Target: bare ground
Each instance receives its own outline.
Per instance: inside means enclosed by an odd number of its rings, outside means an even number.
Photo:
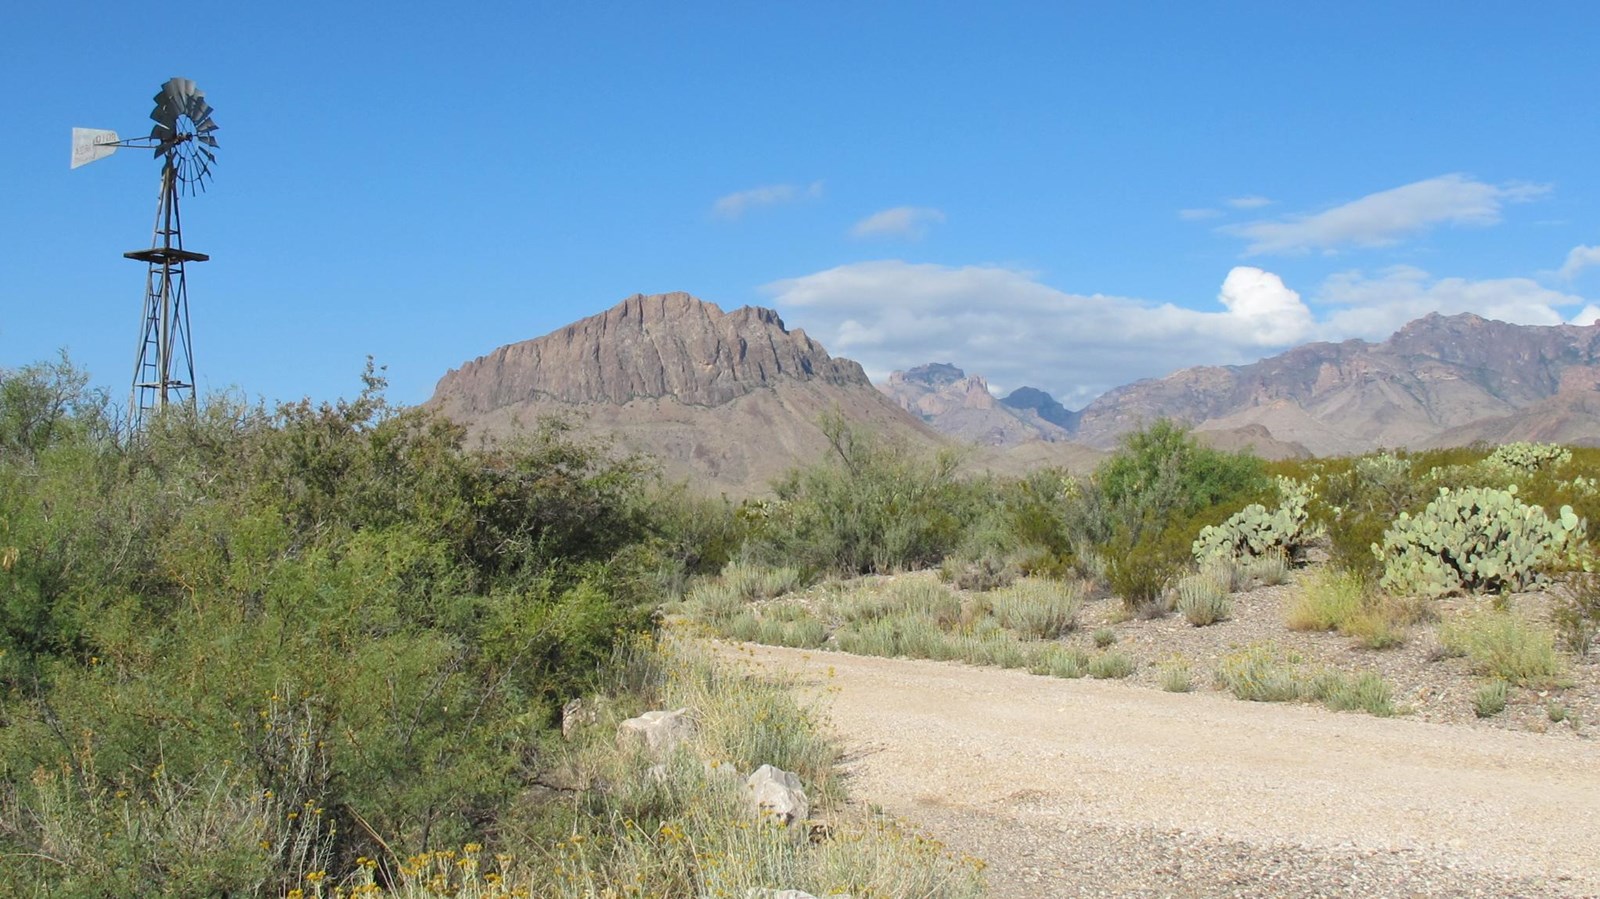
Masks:
[[[910,822],[955,851],[985,860],[994,896],[1600,896],[1600,747],[1594,741],[1406,718],[1384,719],[1311,707],[1253,704],[1212,693],[1169,694],[1127,683],[1056,679],[956,664],[886,659],[748,645],[735,651],[757,668],[792,672],[800,688],[821,698],[845,748],[849,794]]]

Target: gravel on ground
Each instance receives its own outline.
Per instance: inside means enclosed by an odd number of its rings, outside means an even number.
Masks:
[[[1600,826],[1600,743],[1404,718],[1383,719],[1307,706],[1247,703],[1216,693],[1171,694],[1120,682],[1057,679],[964,665],[743,645],[723,650],[758,670],[787,673],[821,703],[845,750],[847,789],[853,799],[896,815],[957,852],[984,859],[995,897],[1086,896],[1600,896],[1600,856],[1593,843]]]

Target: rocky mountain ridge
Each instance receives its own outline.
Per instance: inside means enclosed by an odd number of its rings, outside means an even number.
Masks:
[[[441,377],[429,404],[467,426],[472,433],[493,437],[507,436],[550,416],[563,419],[583,434],[613,438],[621,447],[656,459],[669,477],[688,480],[701,489],[744,495],[759,492],[791,466],[819,458],[828,446],[818,423],[824,414],[836,414],[894,439],[928,449],[944,440],[878,391],[855,361],[832,357],[801,330],[788,330],[774,310],[746,307],[728,312],[684,293],[631,296],[610,309],[540,337],[500,347]]]

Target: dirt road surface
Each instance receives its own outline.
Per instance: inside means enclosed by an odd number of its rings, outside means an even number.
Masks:
[[[759,669],[790,672],[801,690],[820,698],[845,748],[847,789],[854,800],[879,806],[960,852],[984,859],[995,897],[1121,896],[1600,896],[1600,745],[1584,739],[1456,727],[1300,706],[1248,703],[1215,693],[1173,694],[1111,682],[1052,679],[1019,672],[743,645],[724,650]]]

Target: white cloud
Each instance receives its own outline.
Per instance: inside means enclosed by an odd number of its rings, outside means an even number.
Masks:
[[[1593,303],[1589,303],[1578,313],[1571,318],[1568,323],[1576,325],[1588,326],[1596,323],[1600,318],[1600,307]]]
[[[1565,262],[1558,272],[1559,276],[1569,280],[1575,277],[1579,272],[1588,267],[1600,264],[1600,246],[1591,246],[1581,245],[1570,250]]]
[[[1222,232],[1249,239],[1247,254],[1292,253],[1313,250],[1333,251],[1346,246],[1384,246],[1426,231],[1440,224],[1484,226],[1500,222],[1503,203],[1530,201],[1548,192],[1548,186],[1515,183],[1498,186],[1478,181],[1459,174],[1448,174],[1365,196],[1354,201],[1313,214],[1302,214],[1223,227]]]
[[[1256,269],[1236,269],[1223,284],[1221,309],[1205,312],[1125,297],[1071,294],[1039,282],[1033,273],[997,266],[950,267],[890,260],[852,264],[767,285],[766,289],[791,323],[800,326],[834,352],[860,361],[873,377],[930,361],[951,361],[998,384],[1040,386],[1068,405],[1080,405],[1109,388],[1138,378],[1162,375],[1185,365],[1249,362],[1304,337],[1312,322],[1308,309],[1276,276]]]
[[[1361,272],[1346,272],[1329,277],[1319,288],[1314,298],[1316,305],[1328,307],[1320,330],[1326,339],[1362,338],[1381,341],[1407,322],[1434,312],[1448,315],[1470,311],[1486,318],[1521,324],[1550,325],[1561,323],[1567,318],[1559,310],[1584,304],[1584,298],[1551,290],[1526,277],[1477,280],[1450,277],[1436,278],[1419,268],[1397,265],[1370,276]]]
[[[1237,209],[1256,209],[1271,205],[1275,202],[1268,198],[1256,194],[1227,199],[1227,205]]]
[[[1204,220],[1218,217],[1223,214],[1221,211],[1210,208],[1187,208],[1178,210],[1178,216],[1181,220],[1188,221],[1193,221]]]
[[[752,208],[774,205],[821,197],[823,186],[822,181],[815,181],[808,185],[783,184],[767,185],[736,192],[718,198],[713,205],[713,213],[720,218],[736,219]]]
[[[996,265],[954,267],[887,260],[851,264],[769,284],[765,288],[791,325],[802,327],[832,352],[860,361],[873,378],[930,361],[948,361],[1006,387],[1029,385],[1045,389],[1069,406],[1079,407],[1110,387],[1196,365],[1245,364],[1310,340],[1385,339],[1405,323],[1430,313],[1473,312],[1488,318],[1527,324],[1557,324],[1569,319],[1562,311],[1586,306],[1582,297],[1550,290],[1527,278],[1482,279],[1438,278],[1413,267],[1395,267],[1373,274],[1347,272],[1327,279],[1307,301],[1272,272],[1249,266],[1234,267],[1222,281],[1215,306],[1201,310],[1128,297],[1076,294],[1042,283],[1035,273]],[[1590,305],[1573,318],[1585,324],[1600,316],[1600,305]]]
[[[1224,281],[1217,299],[1241,325],[1253,328],[1253,332],[1246,332],[1255,345],[1287,345],[1306,339],[1314,329],[1315,322],[1311,312],[1301,300],[1300,294],[1286,287],[1278,275],[1254,267],[1241,266],[1231,269]]]
[[[898,237],[915,240],[924,237],[930,225],[942,223],[947,219],[941,210],[926,207],[900,206],[879,211],[856,223],[851,229],[851,235],[859,238],[872,237]]]

